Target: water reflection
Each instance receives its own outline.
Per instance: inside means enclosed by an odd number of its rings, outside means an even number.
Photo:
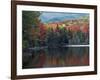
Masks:
[[[25,52],[24,50],[23,55],[23,59],[22,61],[23,65],[22,67],[23,69],[28,68],[39,68],[54,67],[60,67],[75,66],[84,66],[89,65],[89,47],[67,47],[63,48],[51,48],[47,49],[49,48],[38,50],[29,50]]]

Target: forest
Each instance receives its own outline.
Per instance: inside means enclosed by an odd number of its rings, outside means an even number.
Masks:
[[[22,16],[22,28],[23,32],[22,30],[23,36],[22,38],[23,42],[22,40],[23,44],[22,42],[23,49],[26,48],[40,48],[45,47],[52,48],[59,47],[63,47],[67,45],[88,45],[89,43],[89,18],[88,16],[84,16],[80,18],[76,19],[65,20],[56,22],[53,22],[43,23],[39,17],[42,13],[43,12],[33,11],[23,11]]]

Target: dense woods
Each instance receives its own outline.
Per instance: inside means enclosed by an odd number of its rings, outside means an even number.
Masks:
[[[22,27],[22,31],[23,37],[22,38],[23,42],[22,40],[23,44],[23,48],[27,48],[27,47],[31,46],[32,41],[33,39],[31,31],[34,26],[34,29],[37,30],[38,26],[37,26],[40,22],[41,21],[37,18],[40,16],[40,12],[27,11],[23,11],[22,14],[22,25],[23,23]],[[35,36],[34,37],[35,39]]]
[[[44,23],[43,24],[39,18],[40,14],[41,16],[41,12],[25,11],[23,11],[23,17],[22,15],[23,19],[23,48],[32,47],[41,47],[45,46],[50,47],[60,47],[66,45],[82,45],[82,44],[84,45],[89,44],[89,21],[87,17],[86,16],[76,20],[65,20],[61,22]]]

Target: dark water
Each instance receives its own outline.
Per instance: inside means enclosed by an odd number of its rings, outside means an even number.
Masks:
[[[89,47],[67,47],[63,48],[53,48],[37,50],[31,50],[25,51],[23,52],[22,65],[23,65],[22,67],[23,69],[28,68],[39,68],[54,67],[66,67],[71,66],[69,67],[74,66],[84,66],[89,65]]]

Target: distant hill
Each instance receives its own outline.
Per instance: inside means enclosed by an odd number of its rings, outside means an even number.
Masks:
[[[41,12],[41,13],[40,17],[39,17],[42,22],[45,23],[54,22],[58,22],[66,20],[76,19],[81,18],[84,16],[89,16],[89,14],[83,13],[64,13],[58,12],[60,13],[54,12]]]

